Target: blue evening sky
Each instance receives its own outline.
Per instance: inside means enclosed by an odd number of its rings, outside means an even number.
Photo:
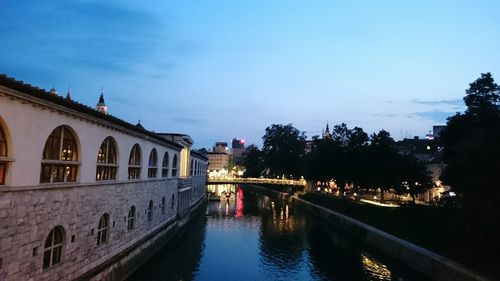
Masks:
[[[0,72],[46,89],[56,87],[62,96],[70,87],[73,99],[91,106],[96,104],[102,87],[111,114],[135,124],[139,118],[147,129],[159,132],[180,132],[190,134],[195,140],[195,147],[211,147],[215,141],[230,141],[234,136],[259,145],[266,126],[275,123],[291,123],[309,136],[320,134],[327,120],[331,125],[346,122],[350,127],[359,126],[369,133],[386,128],[396,139],[416,135],[423,136],[436,124],[445,124],[447,116],[464,109],[462,100],[465,88],[483,72],[490,72],[500,82],[500,1],[421,0],[409,1],[334,1],[220,0],[200,1],[51,1],[1,0],[0,5]]]

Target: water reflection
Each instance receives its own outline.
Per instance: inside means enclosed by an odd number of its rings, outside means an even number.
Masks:
[[[176,246],[164,248],[161,254],[150,261],[133,276],[132,280],[287,280],[291,279],[302,280],[421,280],[415,273],[390,259],[372,251],[358,241],[346,234],[303,212],[292,204],[257,193],[249,187],[230,185],[209,186],[208,191],[220,199],[209,202],[205,216],[193,224]],[[234,193],[234,198],[224,198],[226,193]]]

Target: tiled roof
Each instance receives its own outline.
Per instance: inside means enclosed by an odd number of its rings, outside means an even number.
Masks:
[[[102,113],[86,105],[74,101],[58,95],[54,95],[47,91],[7,76],[3,74],[0,74],[0,86],[2,86],[30,96],[38,98],[48,102],[74,110],[79,112],[114,124],[125,128],[148,136],[158,141],[169,144],[179,148],[183,148],[180,144],[167,140],[152,132],[134,125],[111,115]]]

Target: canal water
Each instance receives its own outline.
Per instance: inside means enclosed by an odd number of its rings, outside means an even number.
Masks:
[[[212,200],[222,196],[221,201],[209,201],[205,214],[198,217],[185,232],[164,248],[131,276],[128,281],[203,280],[336,280],[425,280],[416,273],[400,263],[368,247],[347,233],[327,225],[322,221],[290,204],[257,192],[246,186],[226,185],[212,185],[207,187]]]

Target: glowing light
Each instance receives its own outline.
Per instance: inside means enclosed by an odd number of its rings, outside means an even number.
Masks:
[[[392,280],[391,272],[387,267],[387,266],[379,262],[365,254],[361,254],[363,268],[367,273],[373,277],[378,280]]]
[[[378,206],[385,207],[401,207],[398,205],[390,204],[386,203],[382,203],[374,201],[364,199],[360,199],[360,201],[366,203]]]

